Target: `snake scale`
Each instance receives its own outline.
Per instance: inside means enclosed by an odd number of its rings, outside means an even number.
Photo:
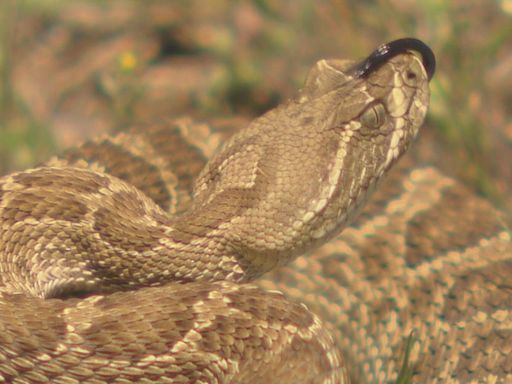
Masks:
[[[496,210],[432,167],[411,167],[409,158],[388,169],[406,150],[424,120],[429,100],[428,82],[436,65],[431,50],[417,39],[401,39],[382,46],[360,63],[344,60],[320,60],[312,69],[298,95],[231,136],[231,129],[205,125],[185,119],[133,127],[123,132],[91,141],[35,168],[0,178],[0,383],[333,383],[381,383],[395,381],[411,334],[409,363],[416,383],[512,383],[512,249],[509,233],[501,223]],[[364,203],[372,190],[377,190],[364,208]]]

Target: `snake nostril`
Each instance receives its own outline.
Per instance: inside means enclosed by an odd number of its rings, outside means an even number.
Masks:
[[[407,72],[406,76],[408,80],[415,80],[417,77],[416,73],[412,71],[407,71]]]
[[[418,77],[418,73],[415,71],[410,69],[406,71],[405,76],[405,82],[410,85],[414,85],[417,81]]]

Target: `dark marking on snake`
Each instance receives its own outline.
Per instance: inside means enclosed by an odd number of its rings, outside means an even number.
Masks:
[[[435,72],[436,62],[435,56],[431,49],[425,43],[418,39],[412,38],[401,38],[380,46],[361,62],[357,64],[350,70],[354,72],[354,77],[359,78],[366,78],[373,72],[379,68],[390,59],[400,54],[402,54],[408,51],[414,51],[420,54],[422,58],[422,62],[427,74],[429,80],[431,80]]]

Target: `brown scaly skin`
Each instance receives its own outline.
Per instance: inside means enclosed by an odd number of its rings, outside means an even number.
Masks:
[[[347,222],[364,201],[367,193],[405,150],[425,117],[429,94],[425,71],[419,58],[410,52],[392,58],[365,79],[355,78],[344,73],[353,63],[332,60],[319,62],[310,73],[304,88],[298,97],[267,113],[231,138],[201,171],[195,183],[193,200],[186,211],[173,217],[168,216],[152,201],[132,187],[107,174],[60,166],[37,168],[8,176],[3,180],[2,219],[7,229],[3,235],[2,263],[4,270],[3,283],[12,290],[22,290],[47,298],[76,291],[97,292],[162,284],[166,282],[219,281],[247,282],[332,238]],[[10,246],[14,239],[21,251],[13,252]],[[41,248],[51,248],[52,252],[40,252]]]
[[[175,272],[170,278],[178,281],[227,279],[245,281],[327,239],[344,224],[337,209],[347,212],[360,203],[358,189],[366,190],[395,157],[393,131],[379,128],[381,140],[377,156],[362,161],[367,167],[362,175],[359,159],[370,149],[360,147],[373,132],[353,126],[356,120],[375,125],[375,106],[358,118],[357,105],[366,106],[371,95],[390,88],[370,87],[348,95],[351,105],[330,102],[330,97],[344,95],[342,75],[349,63],[322,60],[312,72],[300,97],[266,115],[230,141],[200,174],[193,203],[188,196],[192,180],[223,136],[220,132],[209,134],[207,127],[179,121],[173,126],[150,126],[86,145],[68,153],[65,160],[52,160],[47,168],[3,178],[0,190],[6,233],[22,245],[25,235],[32,242],[40,224],[45,227],[44,246],[50,258],[97,236],[62,239],[63,228],[52,224],[60,219],[77,231],[74,222],[89,228],[102,228],[99,236],[123,250],[130,248],[148,257],[144,262],[161,260],[144,251],[150,236],[159,238],[154,223],[172,227],[164,232],[178,243],[192,245],[190,233],[205,232],[205,227],[217,229],[229,222],[232,230],[226,241],[218,241],[217,233],[209,232],[209,248],[226,247],[220,252],[229,259],[227,250],[250,257],[239,264],[242,273],[227,274],[225,264],[202,273]],[[199,282],[62,301],[5,293],[0,301],[0,372],[6,380],[25,377],[25,382],[45,382],[62,378],[93,382],[164,382],[168,380],[191,382],[343,382],[345,373],[329,332],[331,328],[301,306],[289,303],[281,295],[230,282]],[[379,255],[365,256],[368,229],[380,230],[383,222],[372,223],[357,233],[361,221],[347,231],[356,231],[342,247],[324,248],[312,258],[299,258],[285,275],[263,285],[278,287],[314,308],[337,327],[335,334],[351,365],[350,370],[354,378],[362,371],[366,381],[381,382],[397,373],[396,359],[409,325],[419,330],[418,339],[427,341],[427,349],[435,350],[437,340],[424,337],[421,319],[407,314],[412,305],[405,300],[402,314],[386,300],[387,281],[378,268],[393,278],[396,264],[379,263]],[[284,179],[309,202],[301,217],[314,217],[295,226],[291,236],[278,237],[277,245],[288,247],[287,253],[275,245],[262,253],[257,239],[248,245],[239,243],[247,217],[254,222],[254,216],[235,216],[228,208],[236,201],[249,212],[252,206],[231,191],[226,200],[225,191],[260,188],[278,199],[282,190],[267,182],[270,178],[306,170],[306,166],[294,167],[295,155],[303,155],[313,146],[326,152],[325,160],[311,159],[309,175],[322,176],[314,161],[332,164],[330,175],[338,174],[335,191],[323,209],[314,209],[325,204],[317,199],[332,188],[309,190],[287,175]],[[134,253],[129,253],[131,266],[101,265],[101,258],[89,265],[98,266],[108,283],[98,288],[107,291],[115,284],[124,288],[123,279],[132,275],[140,285],[160,283],[161,277],[155,279],[130,268],[147,268],[133,261]],[[307,124],[315,128],[335,127],[328,136],[350,144],[338,170],[329,154],[329,140],[297,140],[297,129]],[[386,195],[361,220],[376,218],[382,206],[413,211],[402,220],[407,225],[429,204],[413,209],[417,196],[400,205],[400,196]],[[278,229],[283,220],[294,223],[298,201],[293,200],[291,210],[273,203],[265,206],[271,226]],[[417,184],[425,188],[434,180],[449,180],[432,170],[418,171],[401,184],[406,192]],[[68,265],[72,278],[71,290],[85,291],[99,286],[96,280]],[[436,365],[423,358],[421,352],[413,354],[419,377],[436,377]],[[89,170],[104,172],[123,178],[140,189],[165,210],[182,214],[171,220],[145,196],[110,177]],[[398,156],[423,119],[424,109],[412,114],[412,131],[404,130],[404,142],[398,141]],[[368,82],[388,84],[394,73],[385,65],[369,77]],[[64,289],[51,284],[30,287],[37,294],[51,297]],[[271,156],[280,141],[291,163],[272,169],[283,158]],[[365,269],[342,262],[351,254],[347,250],[359,251]],[[384,250],[387,239],[396,249],[393,234],[404,226],[391,229],[375,246]],[[215,209],[204,220],[198,215],[217,201],[230,203],[218,205],[228,213]],[[386,319],[398,313],[405,318],[405,326],[390,326]],[[7,281],[3,272],[4,284],[17,291],[29,285],[25,276],[20,284]],[[25,253],[4,240],[4,255]],[[391,62],[396,68],[403,60],[420,63],[410,55],[399,55]],[[32,268],[13,262],[9,268],[30,275]],[[68,259],[56,268],[46,268],[46,275],[63,271]],[[93,240],[86,245],[101,254],[105,244],[95,249]],[[245,167],[253,154],[257,164]],[[20,232],[19,222],[25,223],[29,229]],[[35,192],[45,196],[35,204]],[[86,168],[68,170],[64,164]],[[366,306],[369,316],[356,310]],[[385,121],[396,128],[396,118]],[[406,282],[411,285],[418,277],[413,275]],[[433,189],[440,195],[443,183]],[[301,152],[293,145],[306,144]],[[383,296],[373,294],[372,284]],[[340,275],[340,281],[331,279],[334,273]],[[394,93],[392,104],[402,95]],[[335,150],[337,156],[343,148],[339,144]],[[295,287],[305,285],[301,295]],[[342,135],[356,128],[356,134]],[[115,257],[116,251],[102,254]],[[318,116],[318,110],[331,112]],[[323,128],[311,132],[323,134]]]
[[[431,167],[412,168],[410,161],[400,162],[397,170],[393,169],[353,225],[309,257],[300,257],[292,264],[266,276],[259,285],[267,289],[279,289],[289,297],[299,300],[334,326],[336,336],[354,383],[381,383],[394,382],[400,369],[408,335],[414,331],[411,361],[415,383],[512,383],[512,358],[510,352],[512,344],[512,246],[510,233],[503,225],[498,212],[486,201],[475,196],[457,182]]]

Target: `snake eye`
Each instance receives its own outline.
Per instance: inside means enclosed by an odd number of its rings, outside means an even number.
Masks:
[[[360,121],[363,126],[374,129],[378,128],[384,123],[385,119],[385,107],[381,104],[374,104],[367,108],[360,117]]]

